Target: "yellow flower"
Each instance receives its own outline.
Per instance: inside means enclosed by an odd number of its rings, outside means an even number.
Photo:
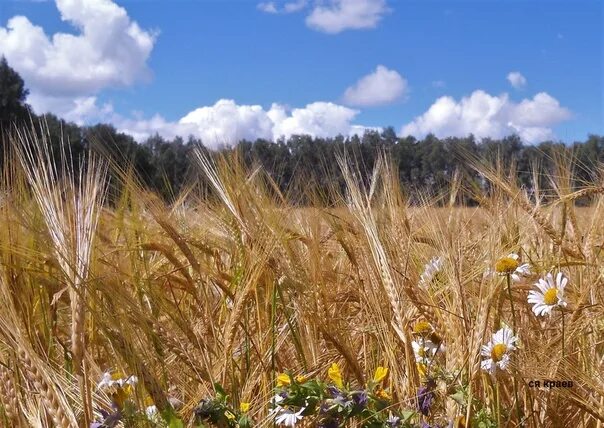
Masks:
[[[380,388],[376,391],[376,396],[379,398],[383,400],[390,400],[391,398],[390,394],[384,389]]]
[[[417,363],[417,368],[421,378],[425,378],[427,370],[427,366],[423,363],[419,362],[421,363]]]
[[[249,411],[250,407],[250,403],[248,402],[241,402],[240,405],[240,411],[243,413],[245,413]]]
[[[416,323],[415,324],[413,328],[413,333],[419,335],[423,336],[427,336],[431,334],[433,330],[432,326],[426,321],[420,321]]]
[[[495,269],[497,273],[504,274],[510,274],[514,272],[518,268],[520,263],[516,258],[509,256],[500,259],[496,262]]]
[[[228,410],[226,410],[224,414],[227,419],[231,421],[232,421],[236,419],[236,417],[233,413]]]
[[[296,382],[301,384],[306,382],[307,381],[307,377],[303,375],[298,375],[294,377]]]
[[[373,379],[374,382],[377,383],[381,382],[387,375],[388,373],[388,368],[380,366],[376,369]]]
[[[281,387],[290,385],[291,383],[291,379],[289,375],[285,373],[282,373],[277,376],[277,387]]]
[[[337,363],[333,363],[329,369],[328,370],[328,374],[329,378],[333,381],[336,386],[341,389],[343,388],[343,382],[341,374],[340,369]]]

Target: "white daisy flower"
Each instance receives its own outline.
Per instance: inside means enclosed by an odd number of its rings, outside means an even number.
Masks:
[[[488,344],[482,346],[481,353],[482,356],[487,358],[481,362],[481,368],[495,375],[497,368],[505,371],[509,364],[511,351],[516,350],[515,343],[518,339],[513,334],[512,330],[507,327],[503,327],[494,334]]]
[[[278,394],[275,394],[270,400],[270,404],[274,407],[269,411],[269,416],[271,416],[282,411],[284,409],[283,408],[280,403],[285,399],[282,395]]]
[[[432,281],[434,277],[441,269],[444,261],[442,257],[434,257],[425,265],[424,270],[420,277],[419,285],[424,288],[428,286]]]
[[[146,407],[145,412],[148,419],[154,420],[158,414],[158,410],[156,406],[157,405],[151,405]]]
[[[558,272],[555,281],[552,274],[548,273],[544,279],[540,278],[538,282],[534,284],[538,289],[538,291],[534,290],[530,291],[528,297],[528,303],[533,304],[533,308],[532,309],[536,316],[551,314],[552,310],[557,306],[562,307],[566,307],[567,303],[564,298],[564,289],[568,282],[568,278],[564,276],[562,272]]]
[[[133,375],[123,382],[123,383],[128,385],[135,386],[138,382],[138,377],[134,375]]]
[[[290,427],[294,427],[298,421],[303,419],[302,413],[303,413],[306,407],[302,407],[299,411],[295,412],[289,409],[281,408],[278,414],[275,419],[275,422],[280,425],[284,425]]]
[[[412,341],[412,346],[415,356],[416,362],[424,362],[426,359],[431,360],[439,349],[439,346],[433,342],[429,340],[422,341]]]
[[[531,273],[530,267],[531,267],[529,263],[520,264],[519,259],[519,255],[515,253],[511,253],[504,257],[498,260],[495,266],[495,270],[498,274],[503,275],[510,275],[511,279],[515,282],[519,282],[523,276],[524,277],[529,276]],[[488,275],[492,274],[490,270]]]
[[[520,281],[522,277],[526,277],[531,275],[531,268],[530,264],[526,263],[524,263],[516,268],[514,272],[511,275],[511,277],[514,282],[518,282]]]
[[[111,375],[109,372],[105,372],[102,376],[101,380],[98,384],[97,387],[99,390],[112,388],[114,385],[114,380],[113,380]]]

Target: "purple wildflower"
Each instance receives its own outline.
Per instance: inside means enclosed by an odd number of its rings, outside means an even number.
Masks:
[[[390,413],[389,417],[386,421],[386,425],[390,428],[397,428],[400,426],[401,422],[401,418]]]
[[[332,397],[336,397],[343,396],[343,392],[339,389],[336,387],[332,385],[331,385],[327,387],[328,394],[329,393]]]
[[[356,405],[360,407],[365,408],[367,404],[368,400],[368,395],[366,391],[362,390],[363,391],[356,391],[352,393],[352,398],[355,404]]]
[[[435,398],[435,394],[429,386],[421,386],[418,390],[417,396],[418,402],[418,409],[423,415],[428,416],[429,412]]]

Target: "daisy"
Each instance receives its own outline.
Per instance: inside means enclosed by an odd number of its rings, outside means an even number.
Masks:
[[[426,265],[425,263],[424,272],[421,274],[419,283],[420,287],[424,288],[428,286],[432,281],[436,274],[442,269],[443,261],[443,257],[433,257]]]
[[[158,414],[158,410],[156,406],[157,405],[150,405],[145,408],[145,413],[148,419],[152,420],[156,420],[155,419]]]
[[[510,352],[516,349],[515,343],[518,339],[513,334],[512,330],[507,327],[503,327],[494,334],[488,344],[482,346],[481,355],[488,358],[481,362],[481,368],[495,375],[497,368],[505,371],[510,361]]]
[[[274,415],[272,414],[280,413],[283,409],[281,402],[285,400],[285,399],[284,395],[280,394],[275,394],[270,400],[271,405],[272,404],[273,408],[270,410],[269,415]]]
[[[517,267],[515,270],[511,275],[511,277],[514,282],[518,282],[520,281],[522,277],[526,277],[531,275],[530,264],[526,263],[524,263]]]
[[[105,372],[102,377],[100,382],[98,384],[97,388],[100,389],[106,390],[112,388],[114,385],[114,381],[110,373],[109,372]]]
[[[528,303],[533,304],[533,308],[532,309],[536,316],[551,314],[552,310],[557,306],[566,308],[567,304],[564,298],[564,290],[569,280],[560,272],[556,275],[555,282],[552,274],[548,273],[544,279],[540,278],[538,282],[534,284],[540,291],[533,290],[529,292],[528,299]]]
[[[425,340],[421,342],[417,341],[412,341],[412,346],[415,356],[416,362],[423,362],[432,358],[436,353],[439,348],[439,346],[429,340]]]
[[[302,413],[303,413],[306,407],[302,407],[299,411],[295,412],[292,410],[281,408],[278,414],[275,419],[275,422],[280,425],[284,425],[290,427],[294,427],[298,421],[303,419]]]
[[[496,272],[502,275],[513,274],[520,265],[519,260],[518,262],[519,256],[514,253],[510,253],[508,256],[501,258],[496,262],[495,267]]]

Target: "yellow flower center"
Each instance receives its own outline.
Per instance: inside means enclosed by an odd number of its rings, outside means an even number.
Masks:
[[[427,356],[426,355],[426,351],[424,347],[419,347],[417,350],[417,352],[418,356],[423,357]]]
[[[420,321],[415,324],[413,328],[413,332],[416,334],[423,335],[427,335],[431,333],[432,333],[432,326],[426,321]]]
[[[511,257],[505,257],[498,260],[495,266],[496,271],[499,273],[505,273],[503,274],[512,273],[519,267],[519,262],[515,259]]]
[[[496,344],[492,349],[491,353],[491,357],[494,362],[498,362],[501,361],[507,350],[507,345],[503,344]]]
[[[114,381],[116,381],[121,379],[125,376],[124,375],[122,372],[118,371],[116,372],[115,372],[111,375],[111,379]]]
[[[558,298],[557,293],[558,295],[558,289],[554,288],[549,288],[544,294],[544,303],[547,305],[554,305],[558,303]]]

